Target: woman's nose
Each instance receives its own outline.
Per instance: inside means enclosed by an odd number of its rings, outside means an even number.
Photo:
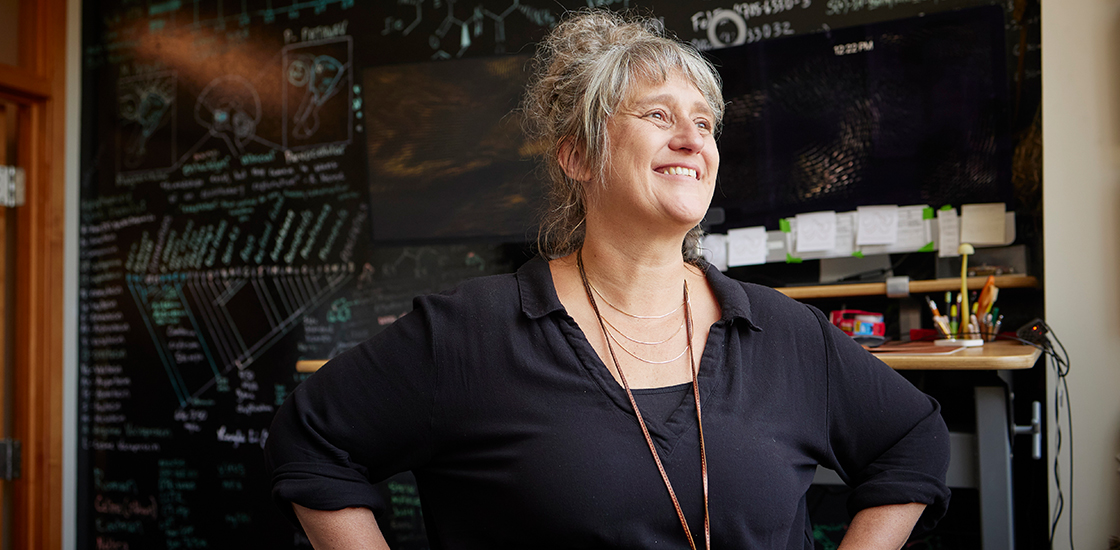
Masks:
[[[686,121],[675,125],[673,129],[674,134],[670,142],[670,147],[675,150],[693,153],[699,153],[703,148],[705,144],[704,137],[701,132],[692,121]]]

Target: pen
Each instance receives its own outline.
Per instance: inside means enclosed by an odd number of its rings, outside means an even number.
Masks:
[[[932,313],[932,317],[934,325],[940,335],[944,338],[951,338],[951,335],[949,334],[948,327],[945,323],[942,316],[941,316],[936,304],[932,299],[926,296],[927,303]]]
[[[951,334],[955,335],[958,334],[959,323],[958,319],[957,304],[950,305],[950,328]]]
[[[926,296],[926,300],[930,309],[932,313],[935,317],[940,316],[940,314],[936,304],[932,299]]]

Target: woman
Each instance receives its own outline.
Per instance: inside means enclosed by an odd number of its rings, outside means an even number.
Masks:
[[[854,487],[849,507],[855,516],[841,548],[900,548],[918,519],[931,526],[945,511],[948,435],[936,404],[829,324],[820,312],[764,288],[732,281],[699,259],[699,223],[710,204],[720,160],[714,138],[724,109],[716,72],[692,48],[663,37],[657,21],[626,20],[606,12],[583,12],[562,22],[542,44],[525,109],[538,134],[553,144],[547,159],[554,188],[540,240],[541,254],[514,274],[478,279],[445,294],[416,299],[415,310],[376,337],[337,358],[297,388],[276,417],[267,446],[277,501],[294,513],[317,548],[385,547],[370,509],[379,505],[371,484],[401,470],[414,471],[433,548],[813,548],[805,495],[818,463],[835,470]]]

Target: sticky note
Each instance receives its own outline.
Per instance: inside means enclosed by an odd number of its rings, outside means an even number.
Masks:
[[[937,212],[939,241],[939,257],[955,257],[959,255],[958,251],[960,243],[960,227],[959,218],[955,209],[951,207],[947,209],[943,208]]]
[[[768,250],[767,243],[766,227],[758,226],[756,227],[738,228],[729,230],[727,234],[727,263],[729,267],[745,265],[765,264]]]
[[[907,206],[895,207],[896,224],[894,242],[888,245],[870,245],[862,246],[861,250],[866,254],[878,254],[919,251],[933,240],[931,232],[932,221],[924,217],[929,207],[925,205],[911,205]]]
[[[704,258],[711,264],[721,271],[726,271],[728,268],[728,254],[727,235],[721,234],[708,234],[703,237],[701,243],[701,251]]]
[[[829,251],[828,257],[841,257],[850,256],[855,249],[855,238],[857,218],[856,211],[836,213],[836,236],[834,248]]]
[[[862,206],[857,208],[858,221],[857,225],[856,242],[857,246],[870,245],[886,245],[893,244],[897,241],[898,221],[898,207],[893,205],[886,205],[882,206]]]
[[[796,214],[796,249],[797,253],[830,250],[836,247],[836,231],[837,227],[836,212],[832,211]]]
[[[919,250],[931,241],[930,228],[930,218],[926,218],[925,213],[929,208],[923,204],[914,206],[898,207],[898,222],[896,240],[895,244],[908,250]]]
[[[984,203],[982,204],[967,204],[961,206],[960,239],[962,243],[968,243],[974,245],[1001,245],[1005,243],[1006,236],[1005,229],[1005,203]]]

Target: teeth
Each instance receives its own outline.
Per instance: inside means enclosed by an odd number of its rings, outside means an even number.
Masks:
[[[697,175],[696,170],[677,166],[665,168],[662,172],[668,175],[686,175],[696,179]]]

